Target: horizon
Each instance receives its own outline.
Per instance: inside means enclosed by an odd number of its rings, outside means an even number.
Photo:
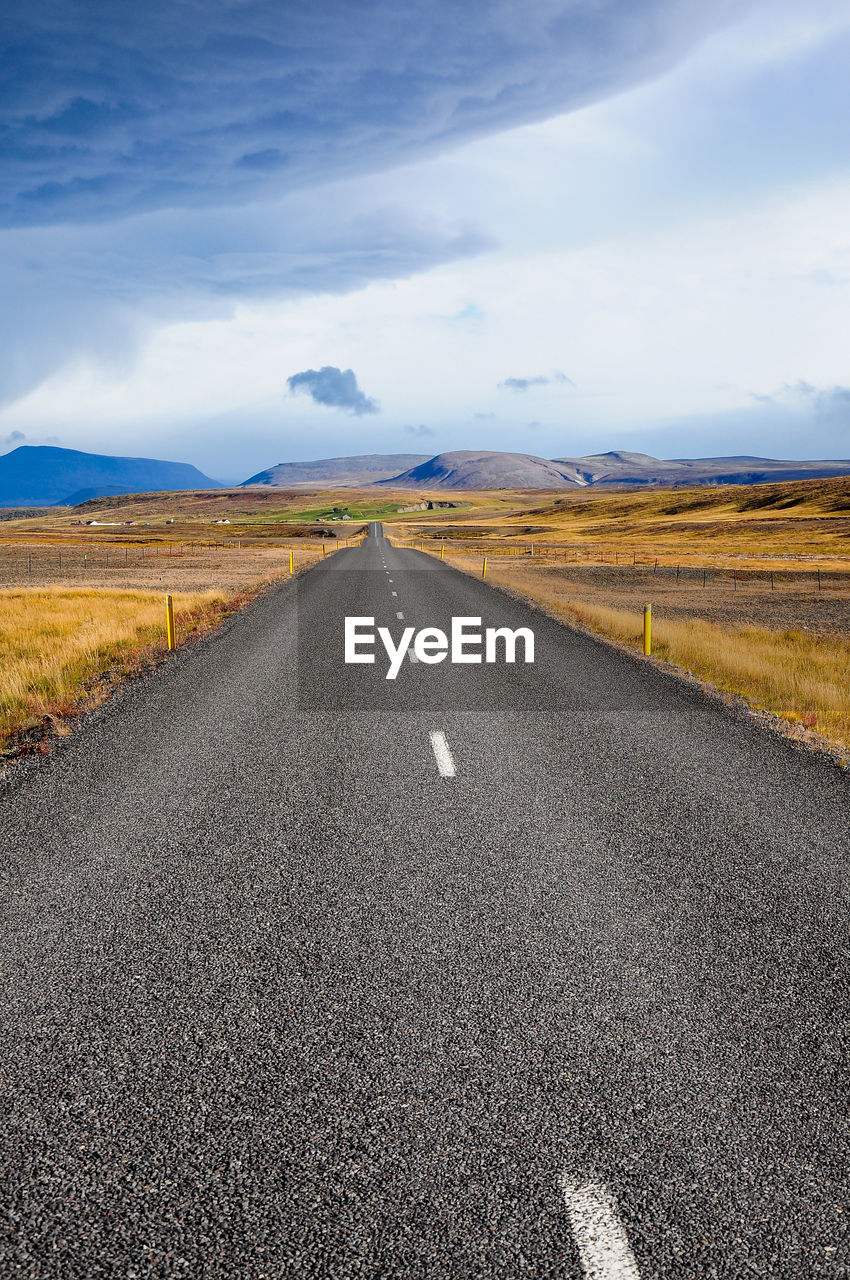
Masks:
[[[22,75],[5,108],[11,151],[0,199],[0,249],[11,302],[0,348],[0,452],[43,443],[98,454],[186,461],[227,484],[277,464],[374,453],[516,452],[549,459],[635,451],[664,460],[741,456],[794,460],[843,458],[850,424],[850,374],[844,339],[850,314],[850,261],[847,249],[850,5],[844,0],[688,4],[687,0],[612,3],[588,21],[581,0],[533,4],[519,21],[509,9],[454,14],[442,0],[422,12],[369,0],[366,11],[334,2],[322,23],[259,0],[247,8],[226,1],[196,25],[187,6],[156,3],[143,27],[120,11],[76,12],[60,30],[50,7],[37,3],[8,22]]]

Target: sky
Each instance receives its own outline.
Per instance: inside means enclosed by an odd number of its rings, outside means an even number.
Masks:
[[[0,267],[5,305],[0,317],[0,452],[29,443],[190,461],[215,478],[236,482],[280,461],[374,452],[431,454],[452,449],[504,449],[555,458],[624,449],[660,456],[850,457],[850,0],[464,0],[215,0],[150,0],[145,6],[98,0],[33,0],[4,19],[0,100]]]

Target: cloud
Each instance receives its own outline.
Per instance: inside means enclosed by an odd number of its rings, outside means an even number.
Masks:
[[[506,389],[517,393],[524,392],[533,387],[561,384],[575,388],[575,383],[562,372],[556,372],[549,376],[515,377],[509,377],[498,384],[499,389]]]
[[[352,369],[342,370],[333,366],[324,366],[319,370],[308,370],[291,376],[286,380],[291,394],[306,393],[319,405],[345,409],[357,415],[372,414],[379,412],[379,405],[377,401],[366,396],[359,388],[355,374]]]
[[[16,429],[0,441],[0,453],[7,453],[25,444],[34,445],[56,445],[60,444],[59,438],[52,436],[47,436],[35,438],[29,437],[23,432]]]
[[[836,425],[845,424],[850,427],[850,388],[840,385],[835,385],[830,388],[820,388],[800,379],[796,384],[786,384],[777,392],[770,394],[750,393],[752,399],[761,404],[784,409],[809,409],[819,421]]]
[[[496,416],[495,412],[478,412],[473,415],[475,420],[487,421],[488,420],[495,420]]]
[[[0,269],[5,293],[17,302],[0,315],[0,403],[14,401],[63,365],[92,359],[102,366],[126,368],[150,330],[161,324],[226,317],[240,299],[297,298],[318,294],[345,294],[382,279],[398,280],[446,263],[469,258],[493,246],[492,238],[471,223],[370,205],[368,193],[343,183],[344,190],[328,188],[318,217],[312,194],[300,193],[272,205],[239,210],[196,210],[189,213],[153,213],[102,227],[85,226],[21,228],[0,233]]]
[[[423,424],[419,424],[418,426],[408,425],[404,427],[405,432],[416,437],[432,437],[436,434],[432,429]]]
[[[55,0],[34,0],[4,15],[3,64],[14,69],[2,90],[0,221],[10,225],[108,219],[152,209],[233,205],[356,172],[370,172],[439,152],[471,138],[576,109],[663,73],[713,30],[753,5],[719,0],[606,0],[540,0],[528,7],[474,0],[459,10],[452,0],[365,0],[354,7],[346,0],[326,0],[321,6],[282,4],[277,0],[220,0],[201,9],[189,0],[149,0],[144,8],[115,4],[56,5]]]

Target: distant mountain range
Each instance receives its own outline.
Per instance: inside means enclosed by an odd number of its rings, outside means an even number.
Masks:
[[[746,456],[700,459],[659,460],[646,454],[618,451],[584,457],[547,459],[522,453],[464,450],[430,456],[418,454],[375,454],[279,464],[248,479],[243,486],[314,488],[383,486],[414,489],[568,489],[605,486],[665,486],[743,484],[850,475],[850,460],[786,461]],[[169,491],[225,488],[191,465],[151,459],[102,456],[50,446],[22,446],[0,457],[0,508],[77,505],[94,498]]]
[[[788,461],[742,456],[703,459],[661,460],[642,453],[615,451],[586,457],[546,459],[533,455],[496,451],[464,451],[445,452],[430,458],[419,456],[398,471],[397,464],[405,455],[371,455],[278,465],[244,483],[279,487],[320,483],[347,486],[375,484],[398,488],[431,489],[566,489],[597,486],[649,486],[741,484],[825,477],[850,474],[850,460]]]
[[[218,488],[223,487],[189,464],[141,458],[128,458],[97,455],[51,446],[30,446],[24,445],[0,457],[0,507],[74,505],[94,497],[123,495],[129,493]]]

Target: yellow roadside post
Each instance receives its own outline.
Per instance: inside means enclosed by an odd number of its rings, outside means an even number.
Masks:
[[[482,574],[482,579],[486,578],[487,564],[487,558],[486,555],[483,559]]]
[[[651,652],[651,611],[652,607],[650,603],[647,603],[644,608],[643,627],[643,638],[644,652],[645,656],[650,656]]]
[[[440,559],[443,560],[444,558],[444,546],[441,545],[440,554]]]
[[[166,617],[167,647],[169,651],[175,649],[175,633],[173,607],[173,599],[171,594],[166,594]]]
[[[290,574],[294,574],[294,552],[290,549],[289,564],[289,568]]]

